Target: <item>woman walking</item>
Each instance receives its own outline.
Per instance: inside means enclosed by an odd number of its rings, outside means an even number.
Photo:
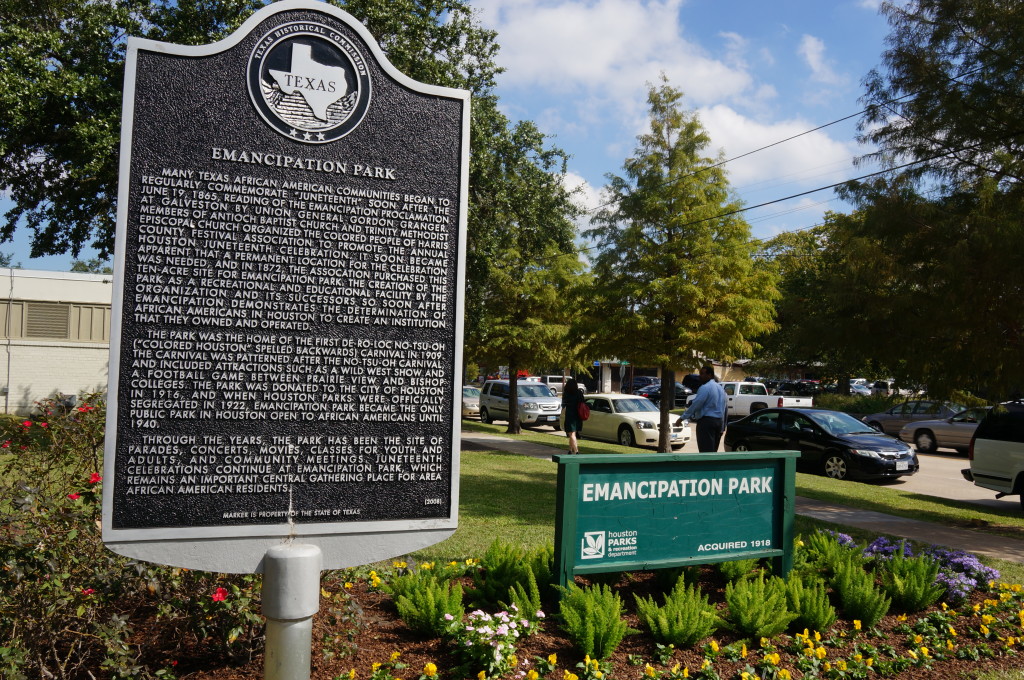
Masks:
[[[582,431],[583,421],[579,413],[579,407],[584,399],[584,395],[577,382],[574,378],[569,378],[565,386],[562,399],[562,406],[564,410],[564,427],[569,443],[569,454],[579,454],[577,435]]]

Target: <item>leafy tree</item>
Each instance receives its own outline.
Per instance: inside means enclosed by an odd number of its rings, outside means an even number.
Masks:
[[[113,270],[108,261],[98,258],[94,258],[84,261],[75,259],[72,263],[70,271],[75,272],[106,274],[112,274]]]
[[[925,382],[935,395],[959,387],[985,389],[994,397],[1024,384],[1024,368],[1018,359],[1024,346],[1024,307],[1020,303],[1024,274],[1018,264],[1024,254],[1024,152],[1024,77],[1018,58],[1024,48],[1024,6],[1003,0],[915,0],[907,4],[887,3],[882,7],[892,26],[882,68],[872,72],[866,79],[868,112],[862,122],[863,138],[879,147],[873,156],[894,167],[916,161],[887,178],[849,186],[845,194],[860,203],[862,219],[844,222],[835,234],[836,246],[849,248],[846,282],[872,313],[867,326],[875,341],[877,358],[895,368],[896,377]]]
[[[854,374],[875,374],[881,369],[873,364],[875,333],[852,333],[852,328],[869,328],[875,310],[864,305],[859,293],[851,287],[846,279],[850,244],[840,247],[836,242],[836,232],[846,221],[861,219],[857,214],[850,216],[829,212],[823,224],[806,230],[782,233],[763,244],[762,257],[776,267],[780,276],[779,288],[781,296],[776,302],[777,329],[758,339],[762,346],[755,363],[759,372],[774,373],[795,365],[812,366],[821,377],[838,380],[841,391],[849,393],[849,377]]]
[[[624,162],[624,176],[609,175],[606,191],[611,206],[594,216],[595,228],[587,233],[596,239],[598,253],[594,263],[595,286],[590,330],[596,345],[605,353],[663,369],[663,383],[672,384],[676,367],[692,369],[710,357],[725,358],[747,355],[755,348],[750,338],[772,327],[773,301],[777,295],[775,272],[754,262],[749,224],[736,215],[726,215],[740,206],[733,198],[723,169],[710,167],[717,160],[704,154],[711,141],[694,112],[681,109],[682,93],[663,82],[649,88],[650,132],[640,135],[633,155]],[[662,391],[660,450],[667,451],[672,389]]]
[[[574,315],[582,268],[573,240],[575,229],[572,219],[579,211],[562,182],[567,157],[560,150],[544,148],[545,137],[530,123],[519,123],[495,145],[480,171],[490,185],[501,190],[479,198],[477,205],[481,222],[487,225],[487,234],[479,234],[476,253],[478,270],[472,294],[479,300],[477,323],[467,327],[467,348],[473,359],[488,365],[509,365],[510,393],[516,395],[519,369],[555,363],[571,363],[583,349],[571,341],[569,331]],[[520,432],[517,400],[511,397],[508,432]]]

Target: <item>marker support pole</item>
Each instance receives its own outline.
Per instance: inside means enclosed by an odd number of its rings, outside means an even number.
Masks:
[[[264,581],[262,591],[262,610],[266,619],[265,680],[309,680],[311,674],[312,618],[319,608],[321,552],[318,546],[305,544],[287,543],[268,549],[264,563]]]

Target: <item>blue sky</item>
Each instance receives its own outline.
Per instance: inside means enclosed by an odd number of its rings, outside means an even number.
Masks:
[[[606,173],[617,173],[646,125],[646,83],[656,82],[662,72],[686,94],[685,105],[697,110],[714,146],[730,158],[860,111],[863,77],[880,62],[889,25],[877,12],[878,0],[472,0],[484,26],[498,30],[499,62],[507,71],[500,76],[498,93],[504,110],[511,118],[532,120],[570,155],[568,183],[582,188],[581,201],[589,207],[597,206]],[[758,204],[848,179],[872,170],[853,167],[853,159],[868,150],[855,143],[855,118],[726,165],[733,188],[746,205]],[[755,237],[766,238],[784,231],[815,226],[826,210],[848,210],[829,190],[745,213]],[[29,259],[28,233],[20,232],[14,243],[0,244],[0,252],[12,253],[25,268],[67,271],[71,256]]]
[[[534,120],[555,144],[571,154],[569,181],[583,187],[584,203],[590,207],[597,205],[606,173],[621,173],[622,163],[647,125],[646,84],[657,81],[662,71],[685,95],[685,107],[696,109],[716,149],[730,158],[860,111],[863,76],[880,64],[889,25],[878,12],[878,0],[493,0],[479,0],[482,24],[497,31],[502,49],[497,61],[507,69],[498,82],[503,108],[511,118]],[[852,159],[868,150],[856,143],[856,118],[726,165],[732,186],[746,205],[754,205],[858,176],[873,168],[854,168]],[[825,211],[849,209],[829,190],[745,213],[758,239],[818,224]]]

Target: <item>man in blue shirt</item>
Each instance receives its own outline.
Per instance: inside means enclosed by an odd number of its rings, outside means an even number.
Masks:
[[[713,366],[703,366],[698,373],[702,384],[698,390],[695,398],[683,414],[682,419],[696,422],[696,436],[699,452],[717,452],[725,427],[727,415],[727,400],[724,388],[716,381]]]

